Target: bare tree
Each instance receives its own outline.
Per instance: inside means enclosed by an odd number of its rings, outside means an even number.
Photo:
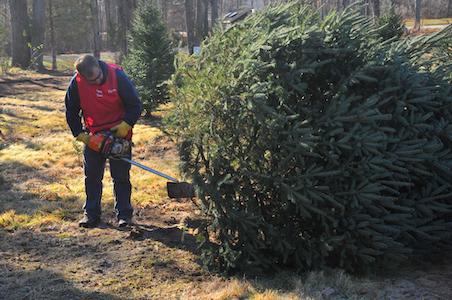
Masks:
[[[91,19],[93,34],[93,55],[97,58],[99,59],[100,57],[101,41],[100,37],[99,22],[99,11],[98,4],[97,0],[90,0]]]
[[[197,0],[196,3],[196,19],[195,36],[196,44],[200,46],[201,43],[208,34],[208,0]]]
[[[420,31],[421,13],[421,9],[422,1],[420,0],[415,0],[415,19],[414,24],[413,31],[418,32],[416,31]]]
[[[218,0],[210,0],[211,12],[211,28],[215,28],[214,27],[218,19],[219,9],[218,4]]]
[[[224,14],[224,2],[226,1],[222,0],[218,0],[219,14],[220,17],[222,18]]]
[[[167,21],[168,13],[168,1],[166,0],[160,0],[159,2],[162,15],[162,18],[166,24]]]
[[[380,0],[373,0],[373,13],[375,18],[379,18],[380,16]]]
[[[53,0],[48,0],[48,15],[49,21],[50,41],[51,50],[52,62],[52,69],[53,71],[57,70],[57,60],[56,49],[55,36],[54,17],[53,4]]]
[[[120,52],[120,59],[121,61],[128,52],[127,41],[127,34],[130,28],[131,19],[132,17],[132,13],[133,9],[136,4],[136,2],[132,0],[117,0],[118,16],[118,41]]]
[[[189,54],[193,54],[193,48],[195,44],[195,34],[194,30],[195,22],[194,1],[195,0],[185,0],[185,5],[186,23],[187,41]]]
[[[33,7],[32,28],[32,39],[33,55],[35,60],[34,63],[34,67],[39,70],[44,70],[43,59],[44,40],[45,28],[45,0],[33,0]]]
[[[345,8],[349,5],[350,1],[349,3],[349,0],[342,0],[342,7]]]
[[[448,19],[450,17],[452,17],[452,0],[448,0],[448,4],[447,15]]]
[[[30,63],[30,50],[28,46],[29,39],[28,28],[29,24],[29,20],[27,12],[27,0],[9,0],[11,17],[11,39],[12,65],[20,67],[25,68],[29,67]]]
[[[113,15],[115,6],[112,2],[112,0],[104,0],[104,6],[106,23],[107,39],[108,47],[111,51],[115,48],[116,44],[116,25],[114,21],[114,17]]]

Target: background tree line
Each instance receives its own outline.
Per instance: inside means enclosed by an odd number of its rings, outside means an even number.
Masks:
[[[36,69],[43,69],[43,53],[52,54],[54,60],[52,66],[56,68],[56,53],[70,53],[93,52],[97,57],[101,51],[117,51],[119,60],[128,52],[128,33],[130,29],[134,12],[140,0],[0,0],[0,57],[12,56],[12,65],[26,68],[31,66]],[[222,16],[229,11],[245,8],[259,9],[272,3],[288,1],[286,0],[143,0],[147,2],[154,2],[159,8],[162,18],[177,42],[187,43],[191,50],[203,40]],[[412,18],[416,15],[426,18],[452,17],[452,0],[360,0],[368,4],[363,10],[363,14],[377,16],[388,10],[391,5],[395,6],[397,12],[405,18]],[[322,9],[322,14],[326,15],[332,9],[340,9],[359,0],[302,0]]]

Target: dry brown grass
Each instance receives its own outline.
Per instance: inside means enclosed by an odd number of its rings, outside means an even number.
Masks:
[[[421,19],[421,26],[426,26],[445,25],[452,24],[452,18],[442,18],[440,19]],[[405,21],[405,25],[410,28],[413,27],[414,23],[414,19],[408,19],[406,20]]]
[[[42,208],[48,201],[59,202],[63,211],[68,205],[61,199],[79,199],[77,204],[81,206],[81,202],[84,197],[84,188],[81,145],[75,142],[69,131],[64,114],[64,91],[48,89],[37,92],[27,92],[27,86],[17,94],[2,98],[0,105],[0,129],[7,141],[7,146],[0,150],[0,160],[3,164],[29,168],[34,171],[27,176],[22,173],[23,178],[19,180],[10,179],[10,183],[17,192],[30,193],[40,202],[37,206],[35,201],[29,202],[34,208],[28,218],[22,215],[4,223],[6,227],[20,228],[20,224],[28,228],[32,215],[34,220],[51,216],[53,212],[43,213]],[[137,159],[146,164],[175,177],[179,177],[175,152],[168,155],[162,148],[170,149],[173,145],[162,143],[155,147],[154,142],[164,135],[159,127],[140,124],[135,127],[134,142],[136,146],[134,152]],[[166,198],[166,181],[140,169],[133,167],[132,172],[133,193],[134,203],[140,205],[158,202]],[[112,182],[108,169],[105,173],[103,203],[111,207],[114,199]],[[9,76],[33,78],[41,76],[31,73],[12,69]],[[12,166],[2,172],[4,178],[12,178],[14,173],[21,173]],[[51,181],[36,180],[41,176],[50,177]],[[156,155],[151,149],[156,149],[163,155]],[[27,206],[27,202],[21,204]],[[37,221],[33,221],[34,227]],[[68,207],[72,210],[73,206]]]

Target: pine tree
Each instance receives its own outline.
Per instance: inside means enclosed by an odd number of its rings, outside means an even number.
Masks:
[[[387,40],[394,37],[399,38],[403,35],[405,28],[404,24],[403,19],[400,15],[396,13],[394,6],[392,6],[389,11],[379,18],[378,19],[377,23],[380,28],[379,31],[379,35],[385,40]]]
[[[130,34],[129,47],[129,52],[123,64],[125,69],[132,78],[142,99],[144,108],[148,115],[158,104],[166,102],[168,98],[165,81],[171,76],[174,68],[173,66],[174,54],[167,29],[162,19],[158,9],[153,2],[141,1],[135,13]]]
[[[452,40],[452,25],[437,34],[419,37],[384,40],[372,19],[360,15],[361,6],[350,7],[339,13],[333,12],[323,19],[311,7],[294,3],[269,7],[224,31],[218,30],[205,43],[199,57],[190,56],[180,61],[170,90],[174,100],[174,109],[167,120],[168,130],[180,143],[182,169],[196,186],[206,219],[206,227],[199,229],[203,262],[224,270],[262,268],[295,267],[301,270],[329,267],[338,267],[355,271],[366,271],[378,265],[392,265],[415,255],[426,254],[431,256],[452,241],[452,130],[451,63],[445,52]]]

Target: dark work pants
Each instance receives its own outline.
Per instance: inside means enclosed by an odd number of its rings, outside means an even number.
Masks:
[[[86,147],[84,148],[84,165],[85,181],[86,201],[84,206],[85,214],[94,218],[99,218],[101,214],[102,181],[105,167],[106,159],[100,154]],[[123,160],[109,159],[111,177],[113,179],[115,199],[115,210],[118,218],[131,218],[133,213],[133,209],[131,205],[131,195],[130,170],[131,165]],[[132,156],[129,152],[129,158]]]

